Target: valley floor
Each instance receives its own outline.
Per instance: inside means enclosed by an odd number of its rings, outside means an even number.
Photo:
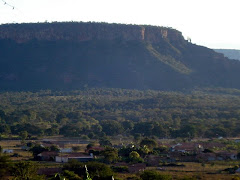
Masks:
[[[222,160],[219,155],[225,151],[225,155],[231,152],[237,152],[236,150],[232,151],[226,149],[231,143],[236,141],[236,139],[219,139],[211,140],[211,144],[215,144],[216,148],[209,148],[216,154],[215,159],[196,159],[199,155],[192,155],[190,151],[188,152],[175,152],[170,150],[175,146],[175,151],[181,150],[177,147],[184,145],[189,148],[191,144],[204,144],[207,148],[209,139],[200,139],[190,142],[177,142],[177,139],[167,140],[157,140],[159,149],[163,146],[168,147],[167,150],[157,154],[156,152],[151,152],[143,156],[142,154],[143,162],[130,162],[124,161],[127,157],[120,157],[121,148],[120,143],[127,145],[123,147],[128,147],[131,142],[125,138],[120,139],[116,138],[111,140],[113,143],[112,148],[116,148],[119,154],[119,159],[111,162],[107,162],[104,160],[105,156],[103,154],[95,155],[93,161],[102,162],[106,164],[114,169],[114,176],[118,179],[140,179],[140,175],[145,171],[152,170],[164,175],[171,175],[172,179],[224,179],[239,179],[240,175],[239,170],[240,161],[237,156],[235,159],[228,158],[224,159],[222,154]],[[32,152],[28,150],[26,144],[33,143],[41,144],[41,146],[50,147],[54,145],[62,150],[72,149],[72,151],[61,153],[61,157],[70,157],[71,152],[79,155],[91,151],[86,151],[88,145],[92,143],[97,147],[99,151],[106,151],[106,147],[99,145],[96,140],[85,140],[76,138],[48,137],[36,141],[32,140],[21,141],[19,140],[4,140],[0,141],[0,145],[3,151],[7,151],[3,154],[10,156],[11,161],[15,163],[23,161],[29,162],[34,160],[35,162]],[[38,173],[47,177],[51,177],[57,173],[63,173],[62,169],[68,163],[59,163],[52,159],[44,159],[42,156],[38,161]],[[211,152],[199,153],[205,155]],[[122,167],[127,167],[127,170]],[[91,150],[94,150],[93,146]]]

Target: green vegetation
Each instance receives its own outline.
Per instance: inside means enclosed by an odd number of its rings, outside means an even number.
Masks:
[[[170,180],[172,179],[171,175],[165,175],[160,173],[156,171],[144,171],[144,173],[142,173],[140,177],[143,179],[141,180]]]
[[[15,163],[12,169],[12,175],[13,175],[15,180],[25,180],[29,179],[34,180],[44,180],[44,177],[37,175],[37,171],[38,167],[37,167],[36,163],[28,162],[17,162],[19,163]]]
[[[158,59],[158,60],[171,67],[177,71],[183,74],[189,74],[193,71],[187,67],[182,63],[179,61],[177,61],[171,56],[162,55],[155,49],[154,48],[151,44],[147,44],[149,45],[146,45],[146,47],[152,55]]]
[[[10,157],[5,155],[0,152],[0,179],[4,178],[5,176],[9,175],[9,171],[11,167],[11,165],[12,165],[10,161]]]
[[[110,163],[117,162],[118,158],[118,150],[114,148],[107,147],[101,154],[104,156],[104,161],[108,163]]]
[[[230,90],[226,90],[224,95],[223,90],[218,94],[210,90],[196,91],[187,94],[174,92],[146,91],[111,89],[88,89],[82,91],[60,92],[46,91],[34,92],[4,92],[0,94],[0,133],[2,139],[13,137],[23,140],[33,139],[40,136],[47,135],[63,135],[67,137],[79,137],[101,139],[100,144],[105,145],[112,145],[104,136],[114,136],[120,134],[124,134],[130,136],[134,136],[136,140],[143,136],[148,137],[155,136],[159,138],[173,138],[180,137],[184,138],[205,137],[235,137],[239,136],[240,99],[239,92]]]
[[[87,177],[85,165],[87,166],[87,169],[92,179],[94,179],[96,178],[100,180],[103,180],[112,176],[113,175],[113,171],[112,170],[108,165],[101,163],[97,162],[93,162],[83,163],[76,161],[72,161],[64,165],[64,170],[68,170],[67,172],[71,171],[78,175],[80,177],[87,179]]]

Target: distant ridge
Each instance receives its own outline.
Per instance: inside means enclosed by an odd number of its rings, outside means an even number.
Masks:
[[[71,22],[59,23],[54,23],[7,24],[0,26],[0,90],[38,90],[42,89],[65,90],[79,89],[89,87],[123,88],[132,89],[176,90],[189,89],[199,87],[211,87],[240,88],[240,62],[229,59],[211,49],[193,44],[184,39],[181,32],[170,28],[153,26],[98,23],[81,23]]]
[[[240,60],[240,50],[232,49],[214,49],[215,51],[220,53],[224,54],[224,56],[229,58],[230,59]]]

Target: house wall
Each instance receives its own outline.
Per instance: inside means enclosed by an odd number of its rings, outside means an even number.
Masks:
[[[55,158],[55,162],[65,163],[68,162],[68,157],[66,157],[56,156]]]

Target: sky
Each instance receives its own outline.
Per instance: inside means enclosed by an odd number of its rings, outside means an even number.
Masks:
[[[240,0],[0,0],[0,24],[13,23],[43,22],[64,21],[102,22],[130,24],[141,24],[171,27],[182,32],[185,38],[189,37],[194,44],[205,46],[210,48],[231,49],[240,49],[240,25],[239,21],[240,15]]]

